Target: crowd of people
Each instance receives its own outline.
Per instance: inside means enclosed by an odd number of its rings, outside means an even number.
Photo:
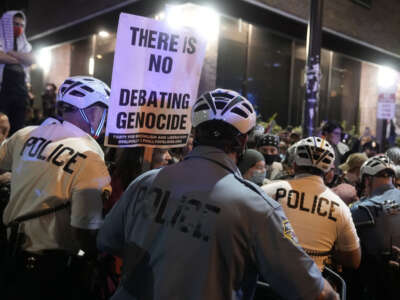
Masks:
[[[256,113],[251,103],[243,96],[233,90],[219,89],[206,92],[194,103],[191,115],[193,129],[185,147],[177,149],[154,149],[149,164],[145,169],[144,148],[106,148],[102,145],[111,89],[103,82],[89,76],[74,76],[66,79],[60,87],[48,84],[43,95],[44,120],[21,126],[21,117],[4,109],[0,116],[0,185],[9,187],[10,195],[0,187],[0,294],[2,299],[248,299],[269,295],[267,299],[338,299],[344,285],[329,279],[326,272],[344,279],[348,299],[398,299],[400,251],[400,148],[381,149],[373,137],[348,138],[339,124],[331,121],[325,122],[315,136],[302,137],[300,133],[289,128],[274,134],[256,124]],[[0,98],[15,92],[10,86],[11,75],[19,74],[18,80],[25,80],[22,60],[28,64],[27,57],[12,54],[19,47],[17,42],[7,53],[0,51],[0,61],[5,64]],[[25,15],[13,11],[6,18],[14,21],[14,35],[21,38]],[[269,289],[262,295],[258,294],[261,280]],[[23,38],[19,45],[29,53],[28,43]],[[6,109],[19,109],[18,105]]]

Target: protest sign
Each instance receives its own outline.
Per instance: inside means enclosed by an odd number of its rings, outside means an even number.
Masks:
[[[396,97],[395,93],[380,93],[378,97],[377,114],[377,119],[384,119],[389,120],[394,118],[395,116]]]
[[[194,31],[188,28],[172,28],[165,22],[158,21],[148,18],[122,13],[119,20],[111,86],[110,107],[108,114],[105,145],[117,147],[132,147],[141,146],[163,148],[181,147],[185,145],[191,129],[190,111],[197,94],[198,87],[205,51],[206,41]]]

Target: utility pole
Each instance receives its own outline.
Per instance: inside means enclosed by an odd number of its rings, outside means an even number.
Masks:
[[[311,0],[310,13],[310,19],[308,24],[307,37],[307,50],[306,73],[306,90],[303,113],[302,126],[303,137],[311,136],[314,132],[315,118],[318,111],[318,106],[320,85],[321,71],[320,64],[322,32],[323,1],[324,0]]]

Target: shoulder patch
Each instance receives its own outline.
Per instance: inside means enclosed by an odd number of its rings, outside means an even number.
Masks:
[[[291,225],[289,221],[289,220],[285,219],[287,220],[283,220],[282,223],[284,237],[292,242],[293,244],[298,245],[299,245],[297,238]]]

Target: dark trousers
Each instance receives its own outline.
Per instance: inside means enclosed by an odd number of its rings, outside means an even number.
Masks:
[[[25,72],[22,65],[18,64],[6,64],[3,71],[3,79],[1,84],[0,99],[0,112],[4,113],[8,116],[10,123],[11,128],[10,131],[10,135],[24,126],[25,116],[25,111],[28,97],[28,93],[27,86],[25,80]]]
[[[10,95],[5,91],[0,91],[0,112],[2,112],[8,116],[10,124],[10,130],[9,137],[15,132],[20,129],[24,127],[26,110],[26,97],[23,96],[17,97]]]

